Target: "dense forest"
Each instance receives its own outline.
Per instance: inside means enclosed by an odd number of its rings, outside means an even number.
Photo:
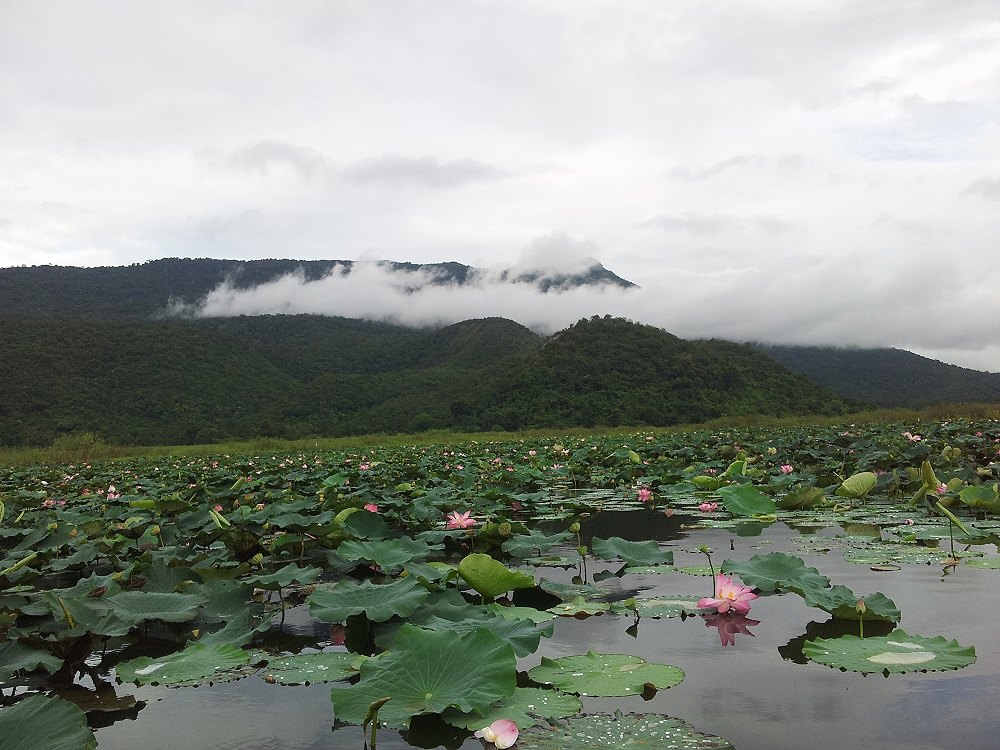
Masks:
[[[413,329],[381,323],[316,316],[259,316],[184,322],[7,317],[0,321],[0,445],[46,444],[61,435],[87,430],[115,442],[143,444],[208,442],[230,437],[340,435],[450,427],[465,430],[508,429],[533,426],[666,425],[725,414],[838,412],[846,408],[843,400],[788,371],[755,349],[726,342],[685,342],[660,329],[611,318],[586,319],[546,340],[504,318],[473,320],[438,329]]]
[[[814,382],[830,388],[846,398],[886,407],[906,407],[917,408],[938,403],[1000,403],[1000,374],[972,370],[929,359],[904,350],[887,348],[875,349],[760,345],[761,349],[789,369],[804,375]]]
[[[1000,402],[1000,376],[962,369],[897,350],[860,350],[736,344],[724,341],[686,341],[657,328],[620,319],[593,317],[545,338],[512,321],[498,318],[471,320],[437,329],[408,328],[388,323],[309,315],[272,315],[220,318],[177,317],[166,314],[172,303],[194,304],[223,282],[244,289],[296,272],[308,280],[351,270],[352,261],[171,259],[122,267],[84,268],[50,266],[0,268],[0,445],[40,445],[66,434],[87,431],[116,442],[140,444],[210,442],[232,437],[306,437],[448,428],[478,430],[605,425],[668,425],[743,414],[833,414],[862,405],[917,406],[943,402]],[[543,291],[581,285],[634,286],[596,263],[583,273],[506,273],[508,281],[531,284]],[[380,262],[397,271],[423,271],[442,284],[470,284],[481,271],[455,262],[427,265]]]

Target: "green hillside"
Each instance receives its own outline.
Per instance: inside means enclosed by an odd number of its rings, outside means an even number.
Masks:
[[[827,387],[846,398],[885,407],[902,407],[917,408],[938,403],[1000,403],[1000,374],[967,369],[923,357],[907,351],[887,348],[875,349],[760,345],[761,349],[789,369],[804,375],[814,382]]]
[[[380,323],[315,316],[266,316],[181,322],[7,317],[0,319],[0,445],[47,444],[61,434],[88,431],[112,441],[139,444],[185,443],[265,435],[296,437],[408,431],[449,427],[468,430],[533,426],[665,425],[727,414],[766,413],[831,413],[843,410],[845,404],[752,348],[719,341],[685,342],[664,331],[618,319],[592,318],[544,340],[517,323],[502,319],[470,320],[440,329],[412,329]]]

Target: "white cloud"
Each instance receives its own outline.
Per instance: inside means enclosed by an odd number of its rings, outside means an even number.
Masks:
[[[698,0],[623,4],[606,0],[573,2],[302,3],[106,2],[100,15],[83,5],[37,0],[2,14],[0,36],[0,264],[121,264],[162,257],[385,259],[498,267],[576,267],[591,256],[644,288],[636,293],[566,294],[537,302],[524,289],[451,290],[438,305],[427,292],[405,300],[430,319],[454,309],[495,315],[508,310],[550,321],[608,313],[644,318],[681,335],[763,338],[819,343],[921,345],[941,352],[991,348],[1000,164],[1000,24],[995,1],[816,0],[707,4]],[[396,297],[368,280],[390,309]]]

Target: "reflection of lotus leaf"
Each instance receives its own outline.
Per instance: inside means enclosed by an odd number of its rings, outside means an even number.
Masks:
[[[651,714],[641,715],[627,714],[605,715],[597,714],[568,719],[553,729],[533,727],[521,732],[517,744],[518,750],[565,750],[570,747],[576,750],[629,750],[633,748],[643,748],[649,750],[733,750],[732,744],[723,738],[698,732],[689,724],[679,719],[663,715]]]
[[[976,659],[974,647],[962,647],[955,640],[949,641],[940,636],[932,638],[912,636],[898,629],[885,636],[864,638],[849,636],[831,639],[820,638],[805,642],[803,652],[808,659],[835,668],[866,673],[881,672],[888,673],[904,673],[910,671],[938,671],[958,669],[974,663]]]

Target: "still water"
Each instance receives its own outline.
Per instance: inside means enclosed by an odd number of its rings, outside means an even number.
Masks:
[[[674,550],[676,567],[706,564],[698,546],[710,546],[716,568],[726,559],[742,561],[760,553],[782,551],[798,555],[828,578],[861,594],[880,591],[893,600],[903,614],[899,627],[911,635],[942,636],[976,648],[977,662],[961,670],[884,676],[843,672],[803,660],[800,646],[807,637],[832,637],[826,612],[808,607],[793,594],[764,596],[753,602],[751,635],[735,635],[735,644],[723,647],[718,630],[699,617],[641,620],[632,631],[633,617],[607,614],[584,619],[558,618],[551,639],[543,638],[538,652],[518,662],[523,671],[535,666],[542,656],[556,657],[595,651],[630,654],[683,669],[686,676],[681,684],[645,700],[640,697],[584,700],[584,712],[663,713],[683,719],[702,732],[723,736],[739,750],[841,750],[848,748],[883,750],[1000,747],[1000,660],[995,619],[1000,598],[1000,572],[960,565],[946,575],[939,564],[908,563],[895,570],[878,572],[865,565],[845,562],[835,540],[845,532],[840,526],[801,532],[778,522],[755,536],[741,536],[728,529],[684,528],[681,514],[669,518],[653,511],[603,513],[584,521],[584,544],[592,536],[658,540],[663,548]],[[142,707],[109,716],[110,725],[95,730],[100,750],[168,749],[173,750],[308,750],[364,747],[364,738],[358,726],[334,727],[329,684],[286,687],[268,684],[256,676],[233,683],[195,688],[169,688],[111,685],[123,702],[133,697]],[[711,579],[675,572],[657,575],[627,575],[600,580],[612,600],[638,596],[711,595]],[[328,641],[329,625],[313,621],[302,606],[271,632],[291,652],[305,645],[336,650]],[[405,737],[388,730],[379,731],[378,747],[387,750],[417,747],[482,748],[481,741],[432,726],[424,735],[416,729]],[[537,568],[535,578],[568,582],[582,570]],[[590,558],[586,573],[589,581],[621,566]],[[991,544],[977,549],[991,557],[998,553]]]

